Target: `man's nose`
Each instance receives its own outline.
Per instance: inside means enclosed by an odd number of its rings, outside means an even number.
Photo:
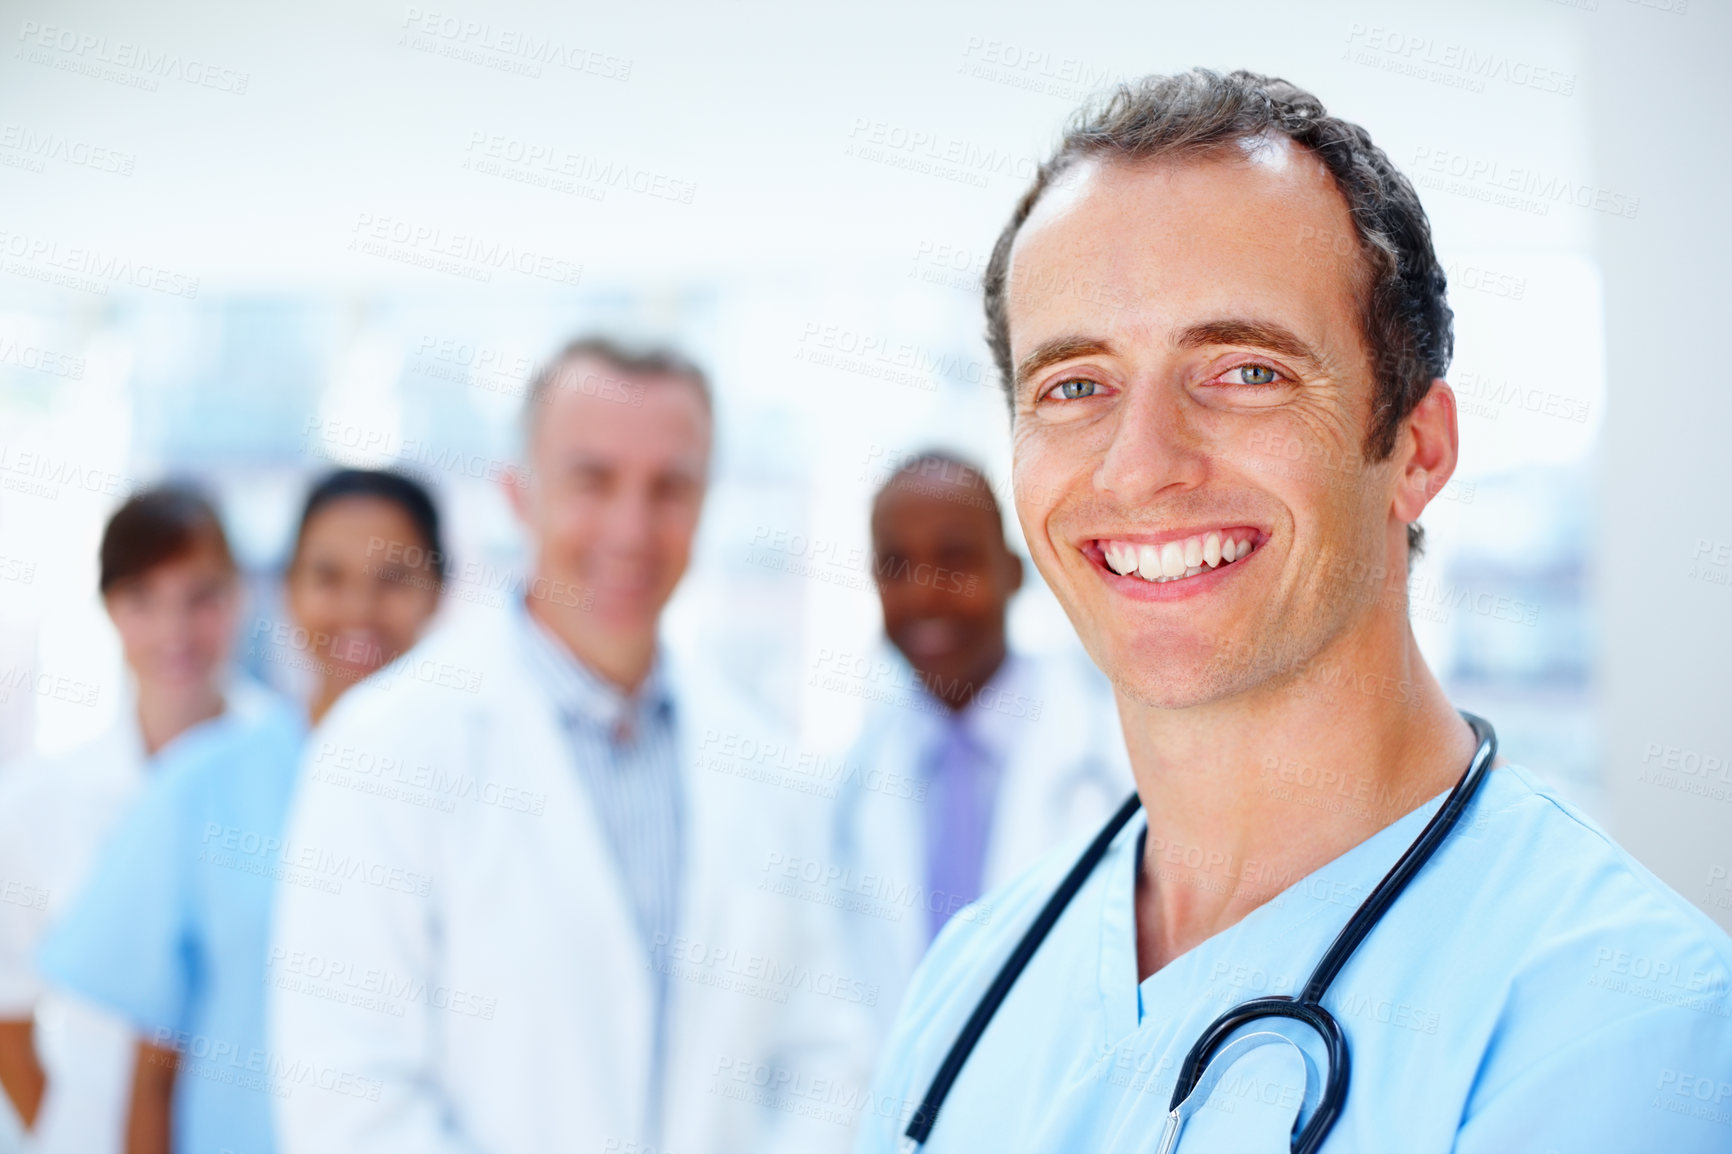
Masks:
[[[626,489],[614,495],[603,520],[609,545],[616,549],[635,550],[644,546],[653,536],[653,497],[647,492]]]
[[[371,624],[384,593],[384,582],[366,579],[345,581],[341,594],[340,609],[347,626],[358,626]]]
[[[948,576],[941,567],[929,564],[912,568],[903,580],[907,587],[904,593],[904,603],[918,616],[942,616],[951,610],[955,595],[949,591],[948,582],[941,582],[941,576]]]
[[[1137,383],[1128,389],[1109,426],[1108,441],[1095,476],[1095,487],[1127,504],[1148,503],[1168,488],[1186,489],[1201,483],[1206,472],[1206,460],[1189,402],[1181,388],[1160,383]]]

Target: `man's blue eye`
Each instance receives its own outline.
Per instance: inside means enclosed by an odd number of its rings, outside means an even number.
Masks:
[[[1276,372],[1268,366],[1255,364],[1248,364],[1238,367],[1242,383],[1248,385],[1265,385],[1273,383],[1276,378]]]
[[[1058,386],[1057,393],[1062,399],[1078,399],[1093,395],[1096,388],[1096,382],[1084,379],[1064,381]]]

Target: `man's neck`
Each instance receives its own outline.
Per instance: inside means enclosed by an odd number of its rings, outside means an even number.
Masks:
[[[1234,698],[1191,709],[1162,710],[1118,696],[1131,760],[1150,825],[1143,866],[1137,885],[1137,933],[1140,977],[1155,971],[1454,784],[1473,753],[1473,737],[1426,666],[1404,621],[1399,639],[1369,655],[1364,644],[1308,661],[1304,673]],[[1308,671],[1323,668],[1351,670],[1351,678],[1313,678]]]
[[[143,742],[147,755],[153,756],[177,737],[191,727],[220,715],[225,707],[219,688],[209,687],[197,691],[175,692],[154,692],[141,685],[137,696],[137,716]]]
[[[534,597],[526,600],[527,610],[532,618],[554,635],[578,661],[588,669],[628,695],[635,693],[647,677],[653,665],[656,649],[655,629],[608,631],[581,609],[557,605]]]
[[[317,686],[308,705],[308,715],[311,725],[317,725],[334,705],[338,698],[356,682],[349,679],[327,674]]]

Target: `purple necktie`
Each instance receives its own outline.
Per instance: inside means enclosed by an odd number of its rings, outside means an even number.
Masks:
[[[928,753],[925,767],[928,783],[925,811],[925,827],[928,930],[930,941],[953,914],[980,896],[986,853],[998,783],[998,768],[989,752],[959,722],[946,718],[941,736]]]

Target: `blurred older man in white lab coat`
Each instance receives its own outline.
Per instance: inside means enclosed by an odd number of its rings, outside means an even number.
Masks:
[[[659,641],[659,617],[688,563],[706,484],[712,425],[711,399],[702,372],[668,351],[642,353],[593,339],[572,344],[534,384],[526,406],[526,464],[511,474],[509,493],[534,550],[524,587],[500,613],[475,612],[439,628],[402,660],[400,673],[354,689],[315,734],[285,841],[297,852],[359,863],[339,889],[281,886],[268,980],[274,1068],[313,1073],[278,1102],[281,1144],[288,1154],[813,1151],[846,1147],[852,1121],[846,1109],[813,1109],[812,1087],[859,1080],[847,1022],[863,1019],[864,988],[825,957],[824,907],[786,900],[761,886],[772,855],[803,854],[822,826],[798,820],[796,795],[728,767],[727,750],[775,739],[712,678],[678,666]]]
[[[1007,607],[1022,583],[1023,564],[1006,542],[999,504],[977,465],[945,453],[926,452],[904,461],[876,495],[871,514],[873,565],[888,640],[904,663],[868,714],[849,761],[857,765],[838,800],[833,866],[854,892],[844,907],[849,954],[880,988],[876,1028],[886,1031],[910,977],[932,939],[951,917],[990,920],[990,908],[971,904],[1059,843],[1094,830],[1133,790],[1110,683],[1087,659],[1018,654],[1007,645]]]

